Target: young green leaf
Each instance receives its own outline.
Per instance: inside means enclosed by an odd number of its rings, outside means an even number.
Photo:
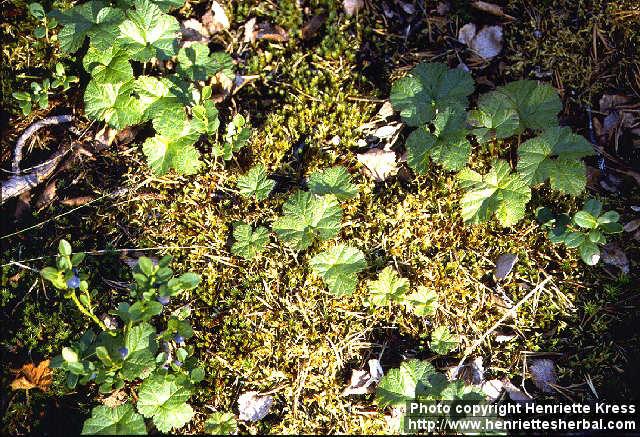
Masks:
[[[117,83],[99,83],[93,80],[88,83],[84,94],[85,112],[89,118],[96,120],[103,120],[116,129],[122,129],[128,126],[136,124],[141,120],[142,112],[140,101],[132,95],[134,85],[133,81]]]
[[[599,249],[597,245],[589,241],[585,241],[579,246],[580,255],[583,261],[588,265],[595,265],[599,262],[601,254]]]
[[[124,13],[116,8],[107,7],[103,1],[92,0],[61,12],[56,11],[50,15],[64,25],[58,34],[61,48],[65,53],[72,53],[81,48],[87,36],[91,38],[91,45],[99,50],[106,50],[113,45],[119,33],[118,27],[124,19]]]
[[[575,224],[583,228],[588,229],[594,229],[598,226],[598,222],[596,217],[585,211],[578,211],[574,216],[573,220]]]
[[[595,199],[590,199],[588,200],[587,200],[582,208],[583,211],[587,212],[593,216],[596,217],[600,216],[602,209],[602,203]]]
[[[237,422],[233,414],[229,413],[213,412],[205,422],[205,432],[212,435],[233,435],[237,434]]]
[[[519,158],[517,166],[518,171],[526,182],[531,185],[542,183],[549,179],[552,188],[568,194],[579,195],[584,189],[586,185],[586,171],[585,166],[580,159],[594,154],[593,147],[584,137],[574,134],[569,127],[553,127],[544,131],[540,136],[530,139],[519,146],[518,151]]]
[[[177,173],[188,175],[196,173],[199,169],[202,163],[199,159],[200,154],[193,145],[199,135],[192,130],[188,121],[183,123],[182,128],[180,132],[168,132],[168,136],[161,134],[157,134],[153,137],[148,138],[143,145],[143,151],[147,158],[149,165],[156,174],[164,174],[173,168]]]
[[[120,43],[131,53],[134,60],[146,62],[155,57],[159,59],[168,59],[176,54],[177,48],[177,39],[179,31],[179,23],[174,17],[166,14],[150,0],[135,0],[135,10],[127,13],[127,19],[120,24]]]
[[[366,268],[366,261],[363,253],[358,249],[344,245],[339,244],[315,256],[311,259],[310,264],[313,269],[324,281],[328,286],[330,292],[338,296],[353,294],[357,284],[357,274]]]
[[[239,177],[237,183],[237,187],[241,195],[248,197],[254,196],[258,201],[266,199],[274,187],[276,182],[267,178],[267,174],[265,166],[262,164],[257,164],[249,170],[246,174]]]
[[[409,281],[405,278],[400,277],[397,273],[391,266],[387,266],[379,275],[377,280],[368,282],[369,291],[370,295],[369,300],[374,306],[383,306],[388,304],[393,301],[400,301],[404,295],[408,291],[409,285]]]
[[[462,215],[465,222],[476,223],[487,222],[494,213],[500,224],[505,227],[512,226],[525,216],[525,207],[531,197],[530,189],[522,178],[516,173],[511,174],[510,164],[502,160],[495,160],[489,173],[483,176],[467,168],[458,173],[457,177],[463,187],[468,189],[461,201]]]
[[[81,434],[84,435],[146,435],[147,432],[143,417],[134,410],[133,406],[129,402],[112,408],[102,405],[92,408],[91,417],[84,422]]]
[[[407,401],[415,401],[425,388],[431,385],[429,378],[436,373],[432,364],[427,361],[421,361],[417,359],[411,359],[401,363],[399,368],[390,369],[381,379],[376,391],[376,401],[380,407],[385,407],[389,406],[398,407],[406,407]]]
[[[446,326],[439,326],[432,332],[431,341],[429,345],[431,349],[438,354],[443,355],[447,354],[456,348],[459,342],[458,338],[453,334],[451,334]]]
[[[449,170],[460,170],[468,161],[471,150],[471,145],[465,137],[467,133],[465,127],[465,111],[459,107],[449,107],[438,112],[434,121],[435,130],[433,134],[425,127],[420,127],[412,132],[406,141],[407,153],[407,161],[410,167],[419,174],[426,174],[429,168],[429,157]]]
[[[191,395],[191,389],[187,382],[170,374],[165,376],[156,374],[144,381],[139,390],[137,407],[139,412],[146,418],[153,418],[153,422],[160,432],[167,433],[174,429],[180,428],[190,421],[194,414],[193,408],[186,403]]]
[[[218,131],[220,124],[218,116],[218,111],[213,101],[209,100],[206,100],[198,105],[192,106],[192,113],[193,117],[191,122],[193,127],[197,132],[211,136],[215,135]]]
[[[110,83],[127,82],[134,77],[131,65],[129,61],[129,53],[125,50],[117,46],[112,46],[104,50],[99,50],[91,45],[83,59],[83,65],[86,71],[92,75],[92,79],[98,83]]]
[[[475,127],[472,132],[477,138],[479,142],[483,143],[493,139],[502,139],[507,138],[513,135],[517,132],[520,123],[518,114],[513,105],[512,101],[500,93],[494,92],[481,95],[478,102],[478,108],[469,112],[468,121],[471,126]]]
[[[416,315],[421,316],[434,315],[437,307],[437,293],[433,290],[423,286],[420,286],[416,291],[406,296],[402,299],[407,308],[412,310]]]
[[[562,104],[556,90],[548,84],[541,84],[537,82],[529,80],[518,80],[497,88],[496,92],[502,94],[510,99],[514,108],[518,113],[520,125],[518,130],[523,131],[524,129],[543,130],[557,125],[557,114],[562,110]]]
[[[233,234],[235,240],[236,240],[232,247],[232,253],[235,255],[240,256],[247,260],[253,259],[254,257],[263,252],[269,240],[269,233],[267,229],[261,226],[253,230],[251,226],[244,223],[240,223],[236,225],[235,224]]]
[[[222,156],[224,160],[230,160],[234,153],[246,146],[253,132],[250,126],[248,126],[245,118],[240,114],[235,114],[231,122],[227,126],[222,147],[219,146],[213,150],[214,156]]]
[[[424,125],[432,120],[437,109],[443,109],[449,106],[467,107],[467,97],[474,91],[473,80],[470,74],[460,69],[449,69],[445,64],[437,63],[420,63],[407,76],[395,82],[392,86],[390,100],[395,110],[400,112],[401,117],[408,125],[416,127]]]
[[[331,195],[323,196],[317,196],[309,192],[297,191],[283,205],[284,216],[274,220],[273,229],[283,241],[291,245],[297,250],[303,250],[310,246],[316,239],[323,241],[335,237],[340,230],[341,225],[342,211],[335,196]]]
[[[192,81],[204,81],[219,72],[224,70],[228,71],[232,70],[233,64],[232,58],[227,54],[223,52],[218,52],[210,56],[210,51],[207,45],[203,43],[195,43],[189,46],[181,48],[178,53],[177,60],[178,61],[177,70],[178,74]]]
[[[358,191],[356,187],[351,181],[351,177],[345,167],[337,166],[320,171],[313,172],[309,177],[308,183],[309,191],[315,194],[320,195],[331,194],[335,195],[338,200],[347,200],[356,196]]]

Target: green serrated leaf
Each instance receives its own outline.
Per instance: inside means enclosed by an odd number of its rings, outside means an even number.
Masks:
[[[166,14],[155,4],[149,0],[135,0],[135,10],[127,13],[127,19],[119,25],[120,35],[119,42],[131,53],[134,60],[146,62],[153,58],[168,59],[177,53],[177,39],[179,32],[179,23],[174,17]]]
[[[351,181],[351,177],[345,167],[337,166],[327,169],[313,172],[309,177],[308,183],[309,191],[315,194],[320,195],[331,194],[335,195],[338,200],[347,200],[356,196],[358,192],[357,188]]]
[[[312,268],[324,281],[328,286],[330,292],[339,296],[352,294],[356,287],[357,283],[357,274],[366,268],[366,261],[363,253],[359,249],[339,244],[313,257],[310,262]]]
[[[451,106],[467,107],[467,98],[473,91],[474,87],[473,80],[470,74],[460,69],[449,69],[445,64],[437,63],[421,63],[416,66],[407,76],[395,82],[392,87],[390,99],[395,110],[400,112],[401,117],[408,125],[416,127],[425,125],[432,120],[438,108],[442,109]]]
[[[233,435],[237,434],[237,422],[233,414],[229,413],[213,412],[205,422],[205,432],[214,435]]]
[[[246,174],[239,177],[237,183],[237,187],[241,195],[248,197],[254,196],[258,201],[266,199],[275,186],[275,181],[267,178],[267,174],[265,166],[262,164],[257,164],[249,170]]]
[[[403,303],[417,315],[421,316],[434,315],[437,307],[437,293],[433,290],[423,286],[420,286],[416,291],[406,296],[402,299]]]
[[[156,374],[144,381],[139,390],[137,407],[139,412],[146,418],[153,418],[154,423],[160,432],[167,433],[172,430],[180,428],[190,421],[194,414],[193,408],[186,403],[191,395],[191,389],[189,385],[180,379],[170,375],[165,376]]]
[[[516,173],[512,174],[510,166],[506,161],[496,160],[488,173],[483,176],[467,168],[463,169],[457,176],[462,186],[468,189],[461,201],[462,215],[465,222],[474,223],[487,222],[494,213],[500,224],[505,227],[513,225],[525,216],[525,207],[531,197],[531,192],[525,181]]]
[[[501,93],[491,92],[480,96],[477,110],[473,110],[469,112],[468,121],[471,126],[476,128],[472,131],[477,137],[479,142],[486,142],[492,139],[502,139],[507,138],[513,135],[517,132],[520,123],[519,116],[513,105],[512,101]]]
[[[120,372],[123,379],[128,380],[133,380],[138,378],[143,379],[147,378],[156,367],[155,356],[157,350],[156,333],[155,328],[148,323],[144,322],[129,329],[125,337],[125,346],[128,350],[128,353],[124,359],[122,368]]]
[[[124,19],[124,13],[116,8],[107,7],[103,1],[90,1],[71,8],[62,12],[56,11],[50,15],[64,25],[58,33],[61,48],[64,52],[72,53],[81,48],[87,36],[91,38],[91,45],[100,50],[106,50],[113,45],[119,33],[118,27]]]
[[[120,83],[99,83],[93,80],[88,83],[84,94],[85,112],[89,118],[96,120],[103,120],[116,129],[121,129],[139,123],[142,115],[142,110],[139,100],[132,95],[135,82],[131,81]]]
[[[557,115],[562,108],[562,104],[556,90],[548,84],[543,84],[530,80],[519,80],[497,88],[496,92],[504,95],[510,99],[514,108],[518,113],[520,124],[519,131],[526,129],[543,130],[552,126],[556,126],[558,122]]]
[[[151,0],[154,4],[158,6],[163,12],[168,12],[172,9],[177,9],[181,8],[184,4],[186,0]],[[116,4],[119,8],[124,9],[128,9],[134,6],[135,0],[116,0]]]
[[[168,136],[178,136],[183,134],[182,130],[187,121],[183,102],[176,92],[175,86],[169,79],[165,78],[158,79],[152,76],[139,76],[135,81],[135,90],[139,98],[140,104],[143,111],[141,121],[153,120],[154,128],[161,134]]]
[[[222,52],[218,52],[210,56],[210,51],[207,45],[203,43],[195,43],[179,49],[177,60],[178,61],[177,70],[178,74],[192,81],[205,81],[210,77],[223,70],[231,70],[233,65],[231,57],[227,54]]]
[[[269,240],[269,233],[267,229],[263,227],[257,227],[254,231],[251,226],[244,223],[240,223],[236,225],[235,224],[233,234],[235,240],[236,240],[232,247],[232,253],[245,259],[250,260],[259,254],[263,252]]]
[[[381,271],[377,280],[373,281],[369,281],[368,286],[370,295],[369,300],[374,306],[383,306],[388,304],[393,301],[400,301],[404,295],[408,291],[409,285],[409,281],[405,278],[401,278],[391,266],[388,266]]]
[[[439,326],[432,332],[431,341],[429,345],[431,349],[438,354],[442,355],[446,355],[457,347],[459,340],[455,335],[450,333],[448,328],[445,326]]]
[[[283,205],[284,216],[274,220],[273,229],[283,241],[291,245],[297,250],[307,249],[315,240],[325,241],[336,236],[340,230],[342,215],[342,211],[335,196],[331,195],[323,196],[318,196],[308,192],[297,191]]]
[[[435,130],[433,134],[426,128],[417,128],[407,139],[407,161],[410,167],[419,174],[426,174],[429,168],[429,157],[449,170],[460,170],[468,161],[472,147],[466,138],[465,119],[465,111],[459,107],[449,107],[438,112],[434,121]]]
[[[95,47],[91,46],[83,59],[83,65],[86,71],[92,75],[92,79],[98,83],[110,83],[127,82],[133,78],[133,71],[129,59],[129,53],[125,50],[117,46],[112,46],[104,50],[100,50]]]
[[[584,189],[586,185],[586,166],[581,162],[581,158],[594,154],[593,147],[584,137],[574,134],[569,127],[553,127],[546,130],[539,136],[531,139],[520,145],[518,152],[519,157],[517,169],[527,183],[531,185],[542,183],[549,179],[552,188],[568,194],[579,195]]]
[[[143,145],[143,151],[147,158],[149,165],[156,174],[164,174],[173,169],[178,173],[187,175],[196,173],[199,169],[202,163],[199,159],[200,155],[198,151],[193,145],[198,138],[198,134],[194,132],[188,122],[184,120],[180,133],[170,133],[171,137],[161,134],[157,134],[153,137],[148,138]]]
[[[425,387],[431,385],[428,378],[436,373],[434,367],[427,361],[421,361],[417,359],[411,359],[401,363],[399,368],[390,369],[381,379],[376,391],[376,400],[379,406],[384,407],[390,406],[397,407],[406,407],[407,401],[415,401],[419,394],[424,392]]]
[[[134,410],[133,406],[129,402],[112,408],[101,405],[93,408],[91,418],[87,419],[84,423],[81,435],[146,435],[147,432],[143,417]]]

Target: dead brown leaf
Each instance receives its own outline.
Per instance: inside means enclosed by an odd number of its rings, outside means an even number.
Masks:
[[[52,370],[49,368],[50,360],[47,359],[39,363],[37,367],[32,364],[24,364],[21,369],[11,371],[16,375],[11,385],[12,390],[29,390],[35,388],[37,388],[45,392],[48,390],[52,382]]]
[[[510,20],[516,20],[513,16],[506,14],[501,6],[491,3],[483,1],[476,1],[471,4],[471,6],[479,10],[499,17],[506,18]]]
[[[355,15],[356,13],[364,7],[364,0],[344,0],[343,2],[343,6],[345,13],[349,16]]]
[[[210,34],[214,34],[219,32],[230,28],[230,22],[223,7],[219,2],[214,0],[210,9],[203,15],[201,19],[202,23]]]
[[[40,210],[48,206],[52,202],[56,195],[57,188],[55,179],[47,184],[45,188],[41,194],[36,201],[34,206],[35,210]]]
[[[302,38],[303,40],[307,40],[313,38],[317,33],[326,20],[327,16],[326,14],[319,14],[314,16],[306,23],[304,25],[301,30]]]
[[[62,200],[60,203],[65,206],[78,206],[83,205],[95,199],[94,198],[93,196],[78,196],[80,197],[71,198]]]
[[[287,31],[281,27],[277,25],[272,25],[268,23],[262,23],[258,25],[258,29],[256,32],[255,39],[264,39],[277,42],[285,42],[289,40],[289,36]]]

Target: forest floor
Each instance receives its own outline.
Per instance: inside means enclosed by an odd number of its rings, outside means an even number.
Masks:
[[[205,363],[206,380],[198,386],[195,420],[183,432],[202,432],[203,421],[212,410],[233,411],[238,394],[252,389],[275,396],[270,415],[256,425],[242,425],[242,433],[378,433],[386,430],[385,412],[377,409],[371,395],[343,397],[353,369],[363,368],[369,358],[379,358],[385,371],[410,357],[432,360],[439,370],[455,366],[468,348],[508,311],[502,293],[516,303],[545,278],[549,282],[468,357],[483,357],[488,379],[506,377],[539,396],[565,399],[635,399],[640,391],[639,244],[630,233],[616,241],[630,260],[630,274],[606,263],[587,267],[576,253],[550,243],[530,212],[516,228],[498,228],[494,222],[464,226],[457,209],[461,194],[451,173],[438,169],[416,178],[406,166],[385,182],[374,182],[357,159],[365,135],[359,128],[371,121],[389,95],[390,84],[420,61],[436,60],[454,67],[463,61],[471,70],[481,92],[520,78],[545,80],[560,92],[564,105],[560,123],[589,138],[588,110],[602,123],[602,97],[619,95],[640,103],[640,13],[634,1],[574,0],[501,2],[510,19],[478,11],[464,1],[417,2],[371,1],[355,16],[347,16],[340,1],[222,1],[231,22],[229,30],[215,35],[210,44],[233,55],[238,73],[252,79],[224,104],[246,115],[255,130],[249,146],[232,161],[222,164],[211,158],[195,176],[153,175],[146,166],[136,135],[99,150],[93,141],[99,126],[83,118],[81,85],[52,98],[49,106],[24,117],[10,95],[31,77],[42,77],[61,57],[59,51],[34,39],[25,1],[3,0],[2,96],[0,164],[8,171],[16,138],[32,123],[48,115],[74,113],[86,153],[72,154],[48,181],[25,196],[2,204],[0,311],[0,411],[3,433],[41,432],[56,425],[78,430],[96,393],[90,389],[66,394],[57,378],[49,392],[8,392],[12,369],[53,356],[86,326],[66,300],[38,278],[37,270],[49,264],[62,237],[82,251],[114,250],[88,258],[103,308],[114,307],[127,292],[122,285],[131,278],[126,259],[170,253],[177,259],[175,270],[200,272],[204,282],[185,297],[193,309],[197,356]],[[308,267],[309,253],[295,253],[273,240],[262,255],[251,263],[230,255],[232,223],[241,220],[264,225],[277,217],[287,194],[313,170],[335,165],[348,167],[360,194],[346,203],[340,238],[363,250],[369,263],[353,296],[334,298]],[[435,316],[426,319],[396,309],[363,307],[366,285],[384,265],[392,265],[412,283],[436,289],[440,306]],[[599,182],[606,179],[594,158],[589,164],[588,194],[621,213],[623,224],[639,217],[640,193],[637,181],[619,175],[617,188],[609,190]],[[491,61],[482,60],[457,40],[459,29],[468,22],[502,25],[505,49]],[[238,176],[257,163],[263,163],[277,182],[274,194],[259,204],[242,198],[232,189]],[[78,139],[63,125],[43,130],[27,152],[22,168],[39,163],[62,143]],[[529,357],[551,357],[557,368],[557,393],[543,395],[527,378],[526,365]],[[436,357],[426,344],[434,325],[445,325],[462,340],[457,352]],[[286,37],[244,41],[244,24],[251,19],[283,30]],[[535,191],[533,201],[575,210],[584,201],[542,189]],[[603,144],[613,161],[639,172],[640,149],[617,148]],[[499,285],[491,274],[499,255],[514,253],[519,257],[511,275]],[[201,16],[209,3],[189,1],[177,14],[182,19]],[[69,6],[67,1],[43,2],[45,8]],[[84,80],[81,65],[73,72]],[[450,10],[437,9],[446,2]]]

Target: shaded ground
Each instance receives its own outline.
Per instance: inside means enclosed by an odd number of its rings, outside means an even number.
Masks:
[[[501,253],[518,253],[520,262],[503,287],[506,295],[516,302],[544,277],[551,277],[550,286],[526,304],[501,332],[517,334],[511,342],[499,343],[492,336],[473,356],[483,356],[490,376],[522,378],[523,352],[550,353],[558,366],[563,395],[575,400],[592,397],[585,381],[590,378],[602,399],[633,399],[638,394],[638,245],[631,238],[620,242],[632,261],[631,274],[623,277],[612,267],[587,268],[574,253],[550,244],[530,214],[519,226],[505,230],[493,225],[463,226],[457,210],[460,194],[450,174],[437,169],[418,179],[405,170],[385,184],[373,184],[356,161],[358,127],[368,121],[388,95],[390,81],[419,61],[435,59],[456,66],[461,60],[471,67],[481,92],[516,78],[544,78],[559,88],[566,106],[561,120],[587,137],[586,106],[596,106],[603,93],[619,93],[639,98],[638,74],[639,14],[629,14],[633,2],[531,2],[510,1],[505,11],[517,19],[504,25],[506,48],[497,60],[482,65],[455,40],[459,27],[470,21],[493,23],[497,18],[477,13],[464,2],[454,2],[446,16],[435,14],[436,2],[416,2],[416,14],[405,14],[395,2],[386,2],[395,18],[386,18],[381,2],[371,2],[358,17],[346,17],[337,1],[309,1],[302,8],[293,1],[232,2],[232,30],[212,42],[232,52],[242,74],[261,76],[228,102],[246,112],[257,131],[248,149],[227,165],[211,162],[195,178],[151,177],[135,144],[117,145],[96,154],[89,136],[83,139],[94,158],[77,157],[55,177],[57,196],[42,208],[35,207],[43,188],[32,191],[31,209],[15,222],[16,201],[3,205],[2,236],[34,225],[38,227],[2,240],[0,303],[2,308],[1,360],[13,367],[57,353],[82,325],[69,304],[38,282],[36,273],[6,263],[54,254],[58,239],[66,238],[79,250],[168,246],[192,247],[169,252],[179,258],[180,269],[200,271],[205,283],[188,297],[194,309],[198,355],[207,363],[207,377],[194,403],[199,414],[185,432],[202,430],[202,421],[211,410],[234,411],[238,393],[250,390],[274,393],[275,404],[270,415],[249,432],[363,433],[384,431],[385,419],[370,397],[340,397],[353,368],[360,368],[369,357],[381,355],[385,370],[407,357],[433,358],[440,369],[456,364],[462,353],[436,358],[426,346],[433,325],[444,324],[462,337],[461,352],[505,313],[490,272]],[[336,164],[345,165],[353,175],[361,194],[346,205],[341,239],[364,250],[369,265],[354,296],[336,300],[310,271],[308,261],[316,251],[293,254],[273,238],[264,255],[251,263],[230,256],[231,223],[236,219],[266,225],[278,215],[285,198],[311,170]],[[26,118],[19,116],[6,91],[17,86],[16,75],[37,73],[53,65],[56,58],[14,31],[24,23],[24,4],[16,2],[2,6],[17,11],[2,54],[10,61],[2,76],[3,106],[13,111],[0,158],[7,169],[16,136],[35,119],[77,108],[81,94],[72,92]],[[62,396],[59,383],[49,395],[1,392],[3,431],[20,432],[49,429],[62,412],[79,418],[66,424],[77,431],[94,391]],[[438,291],[441,308],[433,319],[418,318],[393,307],[373,310],[362,306],[366,281],[390,263],[414,285],[425,285]],[[101,289],[104,308],[113,307],[126,292],[117,285],[130,275],[119,254],[92,257],[93,284]],[[235,179],[256,162],[263,162],[280,182],[275,195],[257,205],[234,194]],[[260,40],[255,45],[242,43],[243,24],[251,17],[284,27],[291,37],[287,43]],[[595,183],[589,195],[602,196],[607,208],[620,210],[623,224],[635,216],[629,205],[640,204],[637,185],[612,196]],[[28,157],[34,163],[48,154],[52,144],[73,138],[63,127],[50,130]],[[530,205],[552,204],[575,209],[582,199],[569,199],[538,188]],[[327,19],[313,35],[303,39],[304,24],[320,13]],[[76,211],[59,201],[86,195],[98,200]],[[504,156],[504,150],[485,150],[474,155],[473,166],[483,167],[492,156]],[[181,11],[184,16],[205,6],[193,3]],[[38,269],[46,264],[40,259],[24,263]],[[6,388],[11,376],[4,370],[1,383]]]

